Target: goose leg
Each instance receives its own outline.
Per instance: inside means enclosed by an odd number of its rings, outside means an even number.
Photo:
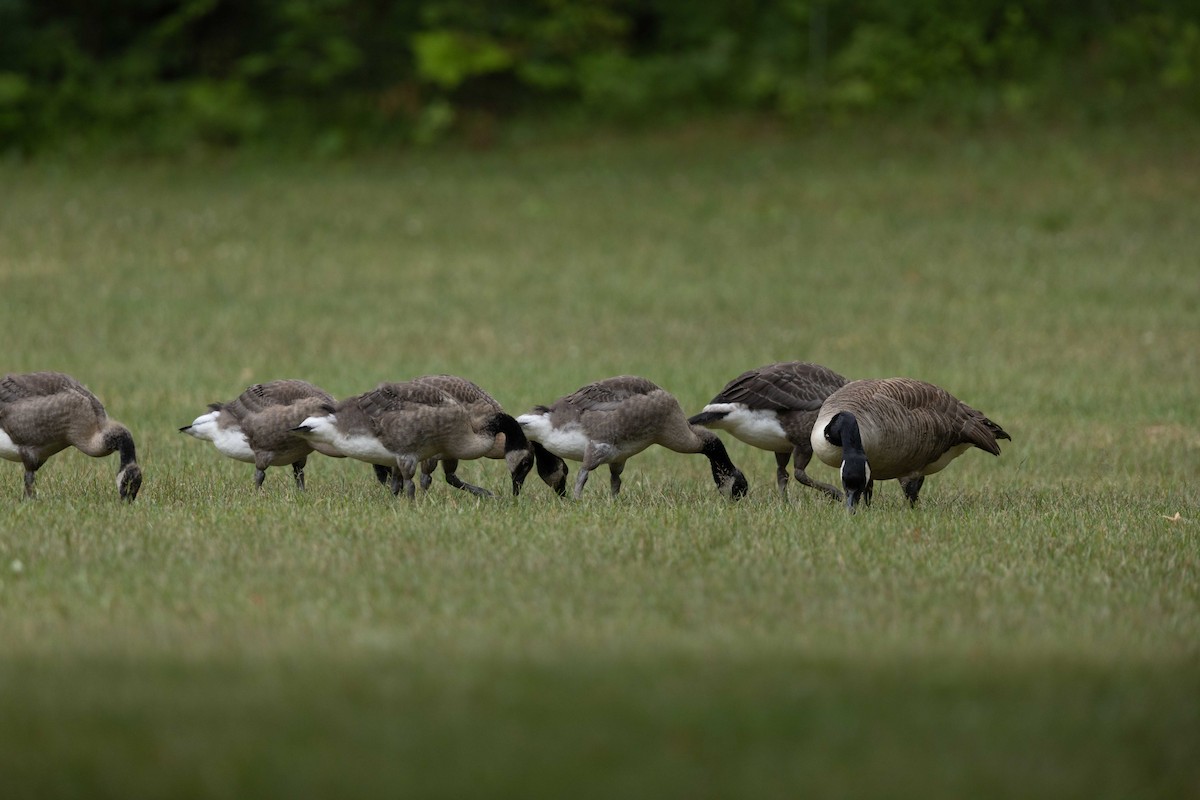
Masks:
[[[41,464],[31,464],[26,461],[24,476],[24,497],[27,499],[34,499],[36,496],[35,483],[35,473]]]
[[[843,498],[843,494],[835,486],[815,480],[806,474],[806,468],[814,454],[808,442],[803,442],[794,448],[793,455],[796,481],[804,485],[822,491],[834,500],[840,502]]]
[[[577,500],[581,498],[582,492],[587,481],[590,470],[585,466],[581,466],[580,470],[577,476],[574,489],[574,498]]]
[[[776,452],[775,456],[777,464],[777,482],[778,488],[785,502],[788,496],[787,486],[788,482],[788,466],[791,456],[791,452]]]
[[[910,503],[910,507],[915,507],[917,503],[920,490],[922,488],[925,477],[923,475],[912,478],[899,479],[905,495]]]
[[[292,464],[294,475],[294,477],[298,490],[303,491],[305,488],[305,479],[304,470],[306,463],[306,457],[303,457]]]
[[[490,491],[463,481],[457,476],[456,471],[459,463],[457,459],[447,459],[442,462],[446,481],[455,488],[467,491],[477,496],[484,497],[493,497]]]
[[[261,489],[265,478],[265,468],[256,466],[255,477],[255,485],[256,489]]]
[[[413,479],[417,471],[418,466],[414,459],[407,458],[397,458],[397,471],[399,475],[399,488],[402,488],[406,496],[410,501],[414,500],[416,484],[414,483]]]
[[[609,464],[610,476],[610,484],[611,496],[615,498],[619,493],[622,484],[621,475],[625,466],[624,462],[614,462]]]
[[[435,471],[438,463],[436,458],[430,458],[421,462],[421,469],[420,486],[423,491],[427,491],[431,485],[433,472]]]
[[[378,464],[373,464],[373,471],[378,482],[385,486],[389,486],[392,472],[390,468],[386,466]]]
[[[584,456],[575,486],[574,495],[576,499],[580,498],[590,472],[611,458],[614,454],[612,446],[594,442],[590,442],[585,449]],[[617,485],[619,486],[619,479]]]

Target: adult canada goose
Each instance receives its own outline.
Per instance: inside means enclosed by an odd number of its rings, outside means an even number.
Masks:
[[[906,378],[851,381],[830,395],[822,406],[810,438],[814,452],[827,465],[839,467],[848,509],[853,511],[860,499],[869,506],[875,480],[898,479],[910,503],[915,505],[925,477],[939,471],[972,446],[999,456],[998,438],[1012,440],[1008,433],[984,415],[933,384]]]
[[[255,465],[255,486],[261,488],[267,467],[292,465],[296,486],[303,491],[305,484],[304,471],[308,455],[316,449],[312,443],[291,431],[302,421],[334,401],[333,397],[318,387],[305,381],[288,379],[252,385],[231,402],[210,404],[208,412],[178,430],[199,439],[212,442],[221,454],[233,459]]]
[[[413,382],[435,387],[445,392],[461,403],[470,411],[478,425],[483,426],[489,417],[506,412],[493,397],[472,381],[452,375],[430,375],[414,378]],[[533,449],[539,476],[561,496],[565,493],[567,469],[563,460],[549,453],[537,443],[530,443],[518,426],[512,435],[519,440],[512,451],[515,455],[522,448]],[[458,459],[444,457],[441,461],[446,482],[453,486],[481,496],[490,496],[490,492],[461,480],[457,475]],[[424,490],[428,489],[439,460],[431,457],[421,462],[420,486]],[[395,480],[399,479],[397,468],[374,464],[375,472],[380,482],[390,486],[396,491]],[[506,459],[507,434],[501,433],[496,436],[493,447],[484,456],[491,459]],[[511,471],[513,496],[519,495],[528,469]]]
[[[609,464],[611,494],[616,497],[621,487],[621,474],[628,459],[655,443],[680,453],[701,453],[709,459],[714,480],[723,495],[737,499],[747,494],[747,480],[730,460],[724,446],[716,435],[702,427],[689,424],[677,400],[670,394],[647,379],[633,376],[619,376],[591,383],[547,406],[538,406],[530,413],[517,418],[529,438],[540,443],[550,452],[560,457],[583,462],[575,483],[574,496],[579,499],[591,471],[603,464]]]
[[[24,483],[26,497],[34,497],[35,472],[53,455],[71,445],[92,457],[103,457],[118,451],[120,459],[116,482],[120,499],[133,502],[144,479],[137,463],[133,437],[126,427],[108,417],[102,404],[87,388],[70,376],[56,372],[36,372],[21,374],[9,374],[0,379],[0,457],[23,463],[25,468]]]
[[[799,483],[822,491],[838,501],[843,496],[835,486],[812,479],[805,471],[813,455],[810,435],[821,406],[827,396],[848,382],[845,377],[823,366],[800,361],[766,365],[743,373],[731,381],[700,412],[689,419],[689,423],[726,431],[749,445],[775,453],[777,465],[777,483],[783,498],[787,497],[788,463],[794,460],[795,478]]]
[[[495,447],[498,434],[505,433],[504,456],[517,488],[533,465],[533,456],[519,426],[511,416],[500,412],[478,420],[470,409],[436,386],[415,381],[399,383],[383,383],[373,390],[324,407],[317,413],[304,420],[294,430],[314,443],[327,446],[339,454],[378,465],[397,468],[399,478],[393,484],[393,492],[403,490],[410,499],[415,493],[414,477],[419,464],[427,459],[472,460],[486,456]]]

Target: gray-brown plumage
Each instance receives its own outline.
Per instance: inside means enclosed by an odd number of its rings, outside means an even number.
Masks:
[[[822,406],[811,435],[812,449],[825,464],[840,468],[848,508],[853,510],[860,498],[869,505],[875,480],[898,479],[911,503],[915,505],[925,476],[938,472],[972,446],[999,456],[998,439],[1012,439],[1000,426],[936,385],[909,378],[884,379],[852,381],[830,395]]]
[[[811,432],[822,404],[829,395],[848,382],[845,377],[823,366],[800,361],[771,364],[747,371],[731,381],[697,414],[689,419],[689,423],[726,431],[745,443],[775,453],[777,465],[777,486],[786,499],[789,461],[794,461],[795,479],[801,484],[824,492],[838,501],[842,496],[836,487],[813,479],[805,471],[812,458]]]
[[[393,486],[393,492],[404,491],[411,499],[415,489],[413,479],[420,463],[428,459],[471,460],[487,456],[495,448],[498,434],[504,434],[503,454],[513,474],[515,489],[532,466],[533,458],[520,428],[512,417],[500,411],[479,419],[469,408],[435,385],[414,381],[399,383],[383,383],[373,390],[325,407],[302,422],[295,430],[317,445],[324,445],[341,455],[398,470],[398,479]]]
[[[716,435],[701,426],[689,424],[677,400],[670,394],[647,379],[634,376],[619,376],[591,383],[547,406],[541,406],[517,418],[527,436],[557,456],[583,462],[575,483],[574,496],[579,499],[591,471],[603,464],[609,464],[611,494],[616,497],[621,487],[621,474],[628,459],[655,443],[680,453],[701,453],[709,459],[714,480],[720,491],[728,497],[739,498],[747,493],[747,480],[730,460],[724,446]]]
[[[315,385],[301,380],[287,379],[252,385],[231,402],[210,404],[208,412],[179,430],[196,438],[213,442],[219,452],[228,457],[255,465],[255,486],[262,487],[267,467],[292,465],[297,488],[304,489],[307,458],[315,449],[312,443],[292,431],[303,420],[334,402],[333,397]]]
[[[71,445],[90,456],[103,457],[117,451],[121,457],[116,480],[119,497],[127,502],[135,499],[142,482],[142,473],[137,463],[134,440],[126,427],[108,417],[103,406],[93,393],[72,377],[59,372],[37,372],[22,374],[9,374],[0,379],[0,457],[22,463],[25,469],[24,484],[26,497],[34,497],[35,472],[53,455]]]
[[[524,449],[532,449],[541,478],[561,496],[565,493],[567,469],[563,461],[544,450],[539,444],[528,442],[522,432],[516,447],[506,452],[507,438],[504,433],[497,434],[493,448],[484,455],[490,459],[509,459],[508,453],[516,454],[518,463],[510,466],[513,496],[518,495],[529,470],[528,464],[520,453]],[[505,413],[500,403],[474,382],[458,376],[441,374],[422,376],[411,380],[444,391],[466,407],[481,428],[491,416]],[[440,460],[447,484],[481,496],[490,496],[490,492],[461,480],[457,474],[459,459],[444,458]],[[390,486],[396,493],[396,481],[400,479],[397,470],[375,464],[375,473],[380,482]],[[432,458],[422,461],[420,483],[422,490],[428,490],[439,459]]]

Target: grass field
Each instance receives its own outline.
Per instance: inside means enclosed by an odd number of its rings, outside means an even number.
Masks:
[[[132,508],[116,502],[115,463],[64,452],[38,474],[39,499],[22,503],[19,465],[0,462],[0,787],[4,798],[463,797],[1194,797],[1200,794],[1200,173],[1199,129],[1025,130],[964,135],[911,129],[798,134],[736,122],[637,136],[328,161],[235,156],[167,162],[0,164],[0,372],[59,368],[84,380],[134,432],[147,482]],[[363,464],[312,457],[303,496],[284,469],[269,470],[264,492],[253,492],[252,470],[177,432],[213,401],[231,398],[253,381],[302,376],[341,396],[424,372],[472,377],[516,414],[606,375],[640,373],[672,391],[692,413],[743,369],[790,358],[818,361],[852,377],[910,375],[938,383],[1001,423],[1014,437],[998,460],[975,450],[926,483],[919,510],[907,509],[894,482],[878,487],[875,506],[856,516],[793,485],[788,504],[775,494],[773,457],[726,439],[752,490],[735,506],[716,495],[704,460],[652,449],[630,461],[619,500],[595,479],[580,502],[560,501],[532,476],[521,498],[480,501],[438,482],[412,505],[390,498]],[[500,493],[508,481],[501,462],[469,462],[460,474]]]

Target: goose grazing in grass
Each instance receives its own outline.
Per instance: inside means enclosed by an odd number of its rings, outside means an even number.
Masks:
[[[908,378],[851,381],[830,395],[822,406],[811,435],[812,450],[827,465],[839,468],[848,508],[853,512],[860,499],[869,506],[875,480],[898,479],[910,504],[915,505],[925,477],[944,469],[951,461],[973,446],[999,456],[998,439],[1012,439],[1000,426],[936,385]]]
[[[726,431],[749,445],[775,453],[779,492],[787,499],[788,463],[793,460],[796,480],[801,484],[824,492],[836,500],[842,500],[842,494],[835,486],[812,479],[805,471],[813,455],[810,435],[822,404],[829,395],[848,382],[845,377],[823,366],[806,362],[795,361],[766,365],[743,373],[731,381],[697,414],[689,419],[689,423]]]
[[[510,415],[498,412],[480,419],[467,406],[436,386],[416,381],[400,383],[383,383],[373,390],[324,407],[317,413],[304,420],[294,430],[316,445],[325,445],[340,455],[397,470],[396,479],[392,481],[393,492],[398,494],[402,489],[411,500],[415,491],[414,477],[420,464],[427,459],[450,460],[475,460],[494,451],[498,434],[504,434],[503,452],[517,489],[535,461],[519,425]],[[464,483],[463,488],[478,494],[486,491]]]
[[[535,443],[529,443],[518,425],[512,435],[517,439],[513,448],[507,448],[508,436],[504,433],[497,434],[492,449],[485,454],[488,459],[506,459],[512,478],[512,492],[515,497],[519,494],[529,470],[529,464],[522,451],[532,448],[540,477],[560,495],[565,494],[567,470],[564,462]],[[502,407],[493,397],[472,381],[452,375],[431,375],[416,378],[411,381],[440,389],[465,406],[473,416],[476,424],[482,427],[491,416],[505,413]],[[461,480],[457,475],[458,459],[444,457],[441,461],[446,482],[452,486],[482,496],[489,496],[490,492]],[[399,471],[376,463],[375,472],[380,482],[390,486],[395,493]],[[424,490],[428,489],[439,459],[429,458],[421,462],[420,486]]]
[[[116,482],[120,499],[133,502],[142,484],[142,473],[137,463],[134,440],[126,427],[108,417],[102,404],[87,388],[70,376],[55,372],[36,372],[23,374],[9,374],[0,379],[0,457],[22,463],[25,468],[24,484],[26,497],[35,497],[35,473],[51,456],[71,445],[92,457],[103,457],[118,451],[120,459]]]
[[[621,474],[628,459],[655,443],[680,453],[701,453],[709,459],[714,480],[721,493],[734,499],[744,496],[748,488],[746,478],[732,463],[721,440],[709,430],[689,423],[677,400],[670,394],[647,379],[633,376],[619,376],[591,383],[547,406],[538,406],[530,413],[517,418],[529,438],[540,443],[550,452],[560,457],[583,462],[573,490],[575,499],[580,497],[591,471],[603,464],[609,464],[611,493],[615,498],[621,487]]]
[[[196,438],[212,442],[221,454],[233,459],[255,464],[255,487],[261,489],[267,467],[292,465],[296,486],[303,491],[305,484],[304,470],[308,455],[316,449],[312,443],[291,430],[321,408],[334,402],[333,396],[307,381],[289,379],[257,384],[249,387],[237,398],[227,403],[210,403],[209,412],[179,430]]]

